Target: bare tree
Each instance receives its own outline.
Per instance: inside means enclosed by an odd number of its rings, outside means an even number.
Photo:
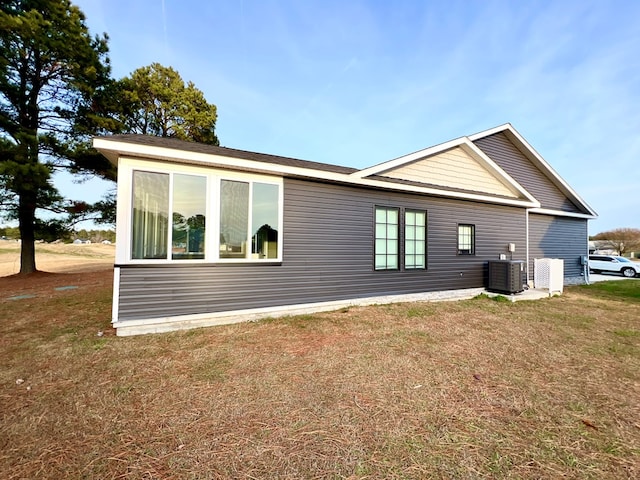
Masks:
[[[597,240],[600,245],[618,251],[620,255],[624,255],[625,252],[640,251],[640,229],[628,228],[619,228],[613,230],[602,232],[592,237],[593,240]]]

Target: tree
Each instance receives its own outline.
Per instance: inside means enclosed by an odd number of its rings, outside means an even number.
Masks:
[[[36,272],[35,253],[36,209],[48,209],[57,213],[64,213],[72,204],[65,201],[52,184],[52,174],[59,169],[67,169],[75,173],[90,172],[113,178],[113,169],[106,160],[91,152],[86,140],[92,125],[97,125],[98,111],[90,118],[85,115],[97,109],[94,103],[95,94],[109,84],[107,36],[90,37],[83,13],[68,0],[11,0],[1,2],[0,14],[0,208],[8,218],[18,219],[21,242],[21,274]]]
[[[166,67],[158,63],[154,63],[149,66],[136,69],[131,75],[111,84],[100,92],[101,97],[96,102],[114,122],[105,127],[105,132],[148,135],[174,138],[213,145],[220,145],[215,130],[217,118],[217,106],[207,102],[202,91],[196,88],[192,82],[185,83],[179,73],[171,67]],[[93,206],[92,212],[100,212],[95,222],[105,224],[115,224],[116,204],[115,192],[111,191]],[[92,120],[90,114],[82,117]],[[96,122],[90,124],[91,130]],[[102,116],[97,119],[102,121]]]
[[[119,81],[116,101],[120,106],[120,111],[115,117],[121,124],[121,133],[134,133],[175,138],[214,145],[220,144],[215,133],[217,115],[217,107],[207,102],[202,92],[191,82],[185,83],[177,71],[170,67],[165,67],[157,63],[137,69],[131,75]]]
[[[640,229],[628,228],[619,228],[613,230],[600,233],[592,237],[593,240],[599,241],[600,246],[612,249],[618,251],[620,255],[624,255],[625,252],[640,251]]]

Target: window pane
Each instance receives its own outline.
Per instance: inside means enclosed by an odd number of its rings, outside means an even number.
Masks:
[[[188,175],[174,174],[173,183],[173,205],[172,214],[173,218],[172,229],[172,259],[204,259],[206,199],[206,177]]]
[[[220,258],[246,258],[247,254],[248,226],[249,212],[249,183],[236,181],[222,180],[220,190]]]
[[[279,212],[279,189],[278,185],[258,183],[253,183],[252,210],[252,258],[276,259],[278,255],[278,238]]]
[[[169,174],[133,171],[133,180],[132,250],[131,259],[167,259],[168,241],[169,206]]]
[[[415,242],[411,241],[410,242],[406,242],[405,249],[405,253],[408,255],[414,254],[415,252]]]
[[[415,225],[416,223],[416,212],[408,211],[406,213],[406,220],[405,220],[407,225]]]
[[[387,255],[387,269],[396,269],[398,268],[398,264],[397,255]]]
[[[408,240],[415,240],[416,231],[415,227],[410,225],[407,223],[405,231],[405,238]]]
[[[398,222],[398,213],[397,209],[387,209],[387,223],[392,224],[397,224]]]

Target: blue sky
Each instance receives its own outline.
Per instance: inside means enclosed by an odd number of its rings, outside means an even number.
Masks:
[[[218,109],[217,132],[222,146],[362,168],[465,135],[510,122],[601,217],[590,223],[590,234],[618,227],[640,228],[640,178],[637,173],[640,155],[640,27],[640,1],[576,0],[523,1],[459,0],[438,1],[316,0],[77,0],[93,33],[108,33],[113,74],[118,79],[154,61],[175,68],[186,81],[192,81]],[[78,186],[62,179],[57,183],[64,195],[91,201],[99,199],[108,185],[97,181]]]

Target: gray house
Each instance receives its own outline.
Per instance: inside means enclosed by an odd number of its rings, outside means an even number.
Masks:
[[[533,281],[534,258],[563,258],[565,283],[578,283],[584,280],[580,257],[588,254],[587,222],[597,215],[509,123],[477,134],[452,140],[363,170],[150,136],[124,135],[96,138],[93,145],[118,167],[117,239],[114,282],[113,323],[119,336],[229,323],[268,316],[332,309],[347,305],[409,300],[420,294],[453,290],[475,292],[486,284],[487,262],[505,256],[526,262],[528,280]]]

